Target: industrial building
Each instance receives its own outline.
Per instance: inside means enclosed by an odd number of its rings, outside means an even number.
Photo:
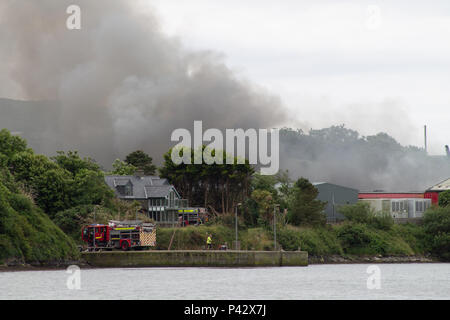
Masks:
[[[368,202],[375,211],[380,212],[389,213],[397,222],[415,219],[422,218],[424,212],[432,206],[431,199],[424,198],[424,193],[416,192],[396,192],[392,193],[388,192],[368,192],[364,193],[360,193],[358,197],[360,201]]]
[[[431,187],[425,191],[424,197],[430,199],[431,199],[432,204],[438,205],[439,199],[439,195],[440,193],[445,191],[450,190],[450,178],[448,179],[443,181]]]
[[[358,191],[359,190],[343,186],[325,182],[317,182],[312,184],[318,189],[319,193],[317,199],[327,203],[327,204],[324,210],[327,218],[327,223],[333,223],[346,219],[343,215],[338,212],[339,205],[354,204],[358,201]]]

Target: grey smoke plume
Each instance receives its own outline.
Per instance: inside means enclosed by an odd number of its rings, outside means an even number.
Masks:
[[[158,160],[171,144],[170,135],[174,128],[192,128],[194,120],[202,120],[205,128],[266,128],[283,123],[286,117],[278,97],[269,94],[233,74],[219,55],[213,52],[192,52],[183,48],[176,39],[164,35],[159,29],[158,22],[152,14],[138,10],[135,2],[123,0],[80,0],[75,3],[81,7],[81,30],[67,30],[66,25],[66,8],[74,2],[47,0],[40,1],[8,0],[2,2],[0,9],[2,36],[0,52],[1,60],[8,65],[11,78],[20,85],[24,99],[56,101],[61,106],[48,115],[47,136],[55,136],[54,143],[45,148],[44,152],[53,152],[59,149],[77,149],[108,166],[115,157],[123,157],[128,153],[140,147]]]
[[[22,133],[36,151],[52,155],[58,150],[79,150],[81,154],[93,157],[108,169],[114,158],[120,158],[137,149],[142,149],[151,155],[157,164],[170,146],[175,145],[169,139],[174,128],[192,129],[194,120],[202,120],[204,128],[266,128],[277,127],[296,117],[288,116],[279,98],[238,77],[225,64],[220,54],[212,52],[193,52],[185,49],[177,40],[163,34],[153,13],[139,11],[135,1],[123,0],[38,0],[1,0],[0,7],[0,91],[9,90],[19,93],[24,101],[0,100],[0,126]],[[303,176],[313,181],[326,181],[366,190],[380,189],[421,190],[450,176],[450,161],[446,158],[429,158],[420,150],[402,147],[385,135],[360,138],[356,132],[342,130],[334,133],[325,129],[303,134],[286,132],[280,136],[280,160],[282,168],[290,170],[292,178]],[[368,119],[372,121],[363,125],[371,126],[382,117],[389,118],[392,114],[392,102],[385,108],[391,112],[379,112],[380,116],[368,116],[361,105],[356,106],[345,121],[352,126]],[[82,8],[82,30],[67,30],[66,25],[66,8],[75,2]],[[300,111],[304,121],[310,121],[318,112],[318,108],[303,106]],[[403,119],[400,125],[389,124],[391,128],[397,128],[396,136],[409,134],[410,128]],[[326,110],[328,116],[334,120],[333,114]]]
[[[450,158],[443,156],[428,156],[423,149],[411,146],[405,147],[401,145],[391,137],[385,133],[369,136],[360,136],[358,132],[341,126],[332,127],[318,130],[311,130],[307,133],[290,129],[283,129],[280,134],[280,152],[284,155],[280,160],[280,166],[290,171],[292,177],[304,176],[317,182],[329,182],[355,188],[364,191],[382,190],[392,192],[423,191],[441,181],[450,177]]]

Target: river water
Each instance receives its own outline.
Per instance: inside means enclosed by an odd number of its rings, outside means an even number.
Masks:
[[[65,270],[0,272],[0,299],[128,299],[185,300],[199,299],[228,300],[232,299],[257,300],[273,299],[278,300],[301,299],[450,299],[450,264],[438,263],[429,264],[380,264],[376,265],[360,264],[325,265],[311,265],[307,267],[239,268],[146,268],[106,269],[82,269],[78,272],[70,273]]]

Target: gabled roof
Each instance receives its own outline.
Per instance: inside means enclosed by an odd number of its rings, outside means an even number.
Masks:
[[[329,185],[335,187],[341,188],[358,192],[360,191],[357,189],[352,188],[344,186],[331,183],[327,182],[312,182],[312,185],[316,187],[318,186],[325,185]]]
[[[117,196],[129,199],[138,199],[161,198],[168,196],[171,189],[173,189],[179,198],[178,193],[168,181],[167,179],[156,176],[124,176],[112,175],[110,176],[105,176],[105,181],[108,186],[115,191]],[[132,187],[133,196],[123,196],[117,192],[117,187],[126,185],[131,183]]]
[[[448,179],[443,181],[428,189],[427,191],[443,191],[450,190],[450,178]]]
[[[163,186],[145,186],[145,191],[147,195],[147,198],[157,198],[166,197],[169,193],[172,188],[172,186],[170,185],[165,185]]]
[[[126,178],[122,179],[114,179],[114,186],[124,186],[130,183],[131,183],[130,179]]]

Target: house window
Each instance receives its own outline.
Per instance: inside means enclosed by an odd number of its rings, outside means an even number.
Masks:
[[[132,186],[128,185],[126,185],[125,188],[125,195],[128,196],[132,196]]]

